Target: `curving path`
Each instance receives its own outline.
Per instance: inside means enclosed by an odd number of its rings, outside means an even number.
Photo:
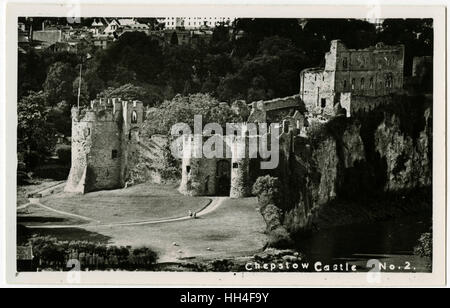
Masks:
[[[37,205],[43,208],[54,212],[62,215],[75,217],[84,220],[92,222],[96,222],[96,224],[63,225],[56,225],[34,226],[27,226],[28,228],[33,229],[45,229],[68,228],[74,228],[97,227],[103,227],[126,226],[132,226],[165,223],[188,220],[193,218],[189,216],[185,216],[176,218],[171,218],[156,220],[152,220],[132,222],[117,223],[101,224],[100,221],[97,221],[91,218],[78,215],[67,212],[57,210],[44,205],[38,201],[40,199],[30,199],[30,203],[21,207],[22,209],[32,204]],[[201,217],[210,213],[217,209],[228,197],[211,197],[212,201],[205,207],[196,214],[197,217]]]

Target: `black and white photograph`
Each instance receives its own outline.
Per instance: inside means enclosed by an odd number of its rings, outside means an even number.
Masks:
[[[239,11],[190,10],[184,15],[180,9],[173,13],[155,15],[150,9],[135,15],[108,15],[99,10],[77,16],[45,14],[45,10],[15,18],[17,87],[6,91],[14,91],[17,106],[15,174],[15,204],[5,204],[15,211],[15,273],[125,273],[219,273],[316,275],[321,274],[364,275],[369,283],[387,274],[436,274],[436,258],[445,258],[433,245],[445,245],[443,233],[436,237],[436,212],[441,223],[445,215],[445,205],[436,201],[434,169],[445,172],[445,160],[434,160],[435,116],[442,118],[445,101],[436,101],[436,24],[433,17],[392,17],[388,16],[342,17],[257,17],[239,15]]]

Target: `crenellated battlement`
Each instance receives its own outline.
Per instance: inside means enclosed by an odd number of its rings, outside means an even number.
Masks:
[[[122,120],[127,120],[128,115],[134,111],[138,114],[143,115],[143,102],[135,100],[131,101],[123,100],[119,98],[103,99],[99,99],[91,100],[88,106],[79,107],[73,107],[71,111],[73,121],[80,122],[93,122],[95,121],[110,122]]]

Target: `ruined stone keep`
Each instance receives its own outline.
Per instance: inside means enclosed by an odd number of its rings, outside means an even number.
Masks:
[[[356,97],[360,96],[377,97],[391,94],[403,89],[404,45],[389,46],[379,43],[374,46],[363,49],[349,49],[339,40],[332,40],[330,49],[325,56],[325,68],[310,68],[303,70],[300,74],[300,97],[309,111],[317,113],[330,114],[334,114],[334,108],[341,99],[341,94],[347,93],[347,97],[351,96]]]
[[[65,188],[65,192],[84,193],[91,191],[124,187],[126,177],[128,170],[128,154],[139,142],[139,129],[144,117],[144,109],[141,101],[122,101],[118,99],[100,100],[92,101],[88,108],[72,108],[72,159],[71,168]]]

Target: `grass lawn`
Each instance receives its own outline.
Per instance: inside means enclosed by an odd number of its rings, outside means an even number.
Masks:
[[[19,225],[23,230],[21,238],[26,238],[33,235],[49,235],[62,240],[82,240],[97,241],[122,246],[148,246],[158,253],[160,262],[170,262],[182,258],[217,258],[237,256],[253,253],[262,249],[266,240],[264,220],[259,212],[256,198],[245,198],[243,199],[227,199],[215,210],[197,219],[153,224],[128,226],[97,226],[87,221],[78,221],[74,218],[40,208],[34,205],[19,211]],[[164,218],[185,216],[189,209],[197,211],[207,205],[210,200],[204,197],[189,197],[180,195],[173,186],[141,184],[127,189],[97,192],[81,195],[56,194],[41,199],[42,203],[55,209],[100,220],[102,223],[153,220]],[[24,225],[44,226],[49,224],[64,225],[83,224],[80,228],[34,229],[25,228]]]
[[[142,184],[127,189],[123,189],[108,191],[95,192],[82,195],[67,194],[63,193],[52,195],[41,199],[41,203],[54,209],[94,219],[103,224],[108,223],[116,223],[131,222],[181,217],[188,215],[188,210],[199,211],[210,203],[210,199],[205,197],[199,197],[199,198],[184,196],[178,193],[174,186]]]
[[[197,219],[149,225],[133,226],[99,227],[89,226],[85,227],[89,231],[101,234],[110,238],[111,243],[118,245],[147,246],[158,252],[161,262],[173,261],[180,257],[185,258],[199,257],[204,258],[210,258],[232,256],[237,256],[257,251],[263,248],[266,238],[264,233],[265,223],[261,215],[258,211],[256,198],[246,198],[244,199],[228,199],[214,211]],[[177,246],[172,244],[176,242]]]
[[[49,236],[57,239],[61,241],[84,241],[95,242],[99,243],[106,244],[110,243],[110,238],[101,234],[95,232],[91,232],[81,228],[70,228],[58,229],[36,228],[31,229],[26,227],[21,224],[17,224],[17,245],[25,245],[32,236]]]
[[[87,221],[79,219],[75,217],[65,216],[43,208],[35,204],[31,204],[25,208],[17,211],[17,223],[20,224],[30,226],[60,225],[78,225],[87,223]]]

